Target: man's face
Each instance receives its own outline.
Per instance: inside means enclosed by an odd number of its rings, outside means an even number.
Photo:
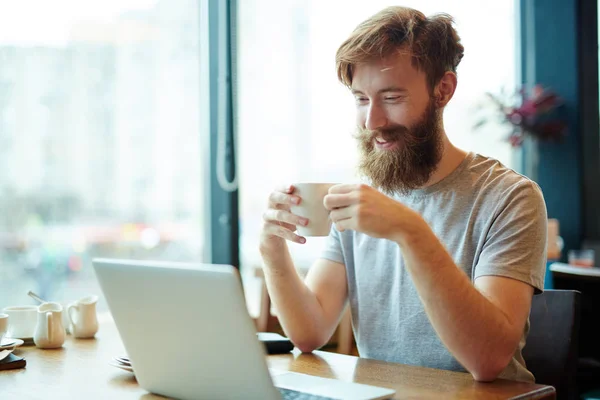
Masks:
[[[353,73],[352,91],[356,99],[358,132],[357,137],[361,154],[359,169],[365,175],[378,187],[387,192],[402,192],[423,186],[430,178],[441,158],[443,150],[441,118],[441,111],[438,107],[436,99],[431,96],[427,86],[425,73],[416,69],[412,64],[410,55],[401,54],[388,57],[379,60],[357,65]]]

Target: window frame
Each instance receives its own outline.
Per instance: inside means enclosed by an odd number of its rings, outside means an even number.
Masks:
[[[580,97],[581,117],[580,124],[582,137],[581,148],[582,175],[583,242],[593,242],[600,244],[600,148],[599,73],[598,30],[598,5],[596,1],[578,0],[578,18],[580,78]]]
[[[208,58],[208,74],[204,74],[200,90],[202,96],[206,96],[205,90],[208,86],[209,129],[200,131],[209,133],[209,154],[206,158],[211,162],[206,167],[210,197],[208,212],[209,227],[206,241],[209,253],[207,257],[211,263],[231,265],[239,269],[239,189],[224,188],[218,174],[223,174],[228,181],[232,182],[236,181],[236,140],[234,118],[236,49],[234,45],[237,25],[237,0],[200,0],[201,32],[205,33],[208,40],[205,51],[200,54]],[[224,159],[219,158],[219,137],[220,133],[225,136]],[[218,171],[221,167],[225,171]]]

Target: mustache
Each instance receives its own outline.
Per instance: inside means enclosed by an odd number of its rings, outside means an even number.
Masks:
[[[402,125],[397,125],[381,129],[371,130],[364,128],[358,126],[355,136],[358,139],[367,140],[371,140],[376,137],[380,137],[386,140],[398,139],[401,136],[406,136],[410,134],[410,130],[406,126]]]
[[[402,125],[396,125],[388,127],[374,130],[370,130],[362,127],[358,127],[354,136],[358,141],[365,144],[372,143],[376,137],[380,137],[387,141],[398,140],[402,140],[405,145],[410,149],[423,143],[428,141],[434,132],[427,132],[426,134],[422,135],[415,134],[415,132],[406,126]]]
[[[381,129],[376,129],[372,130],[365,128],[359,126],[356,132],[356,136],[363,138],[373,139],[378,136],[387,139],[392,139],[398,136],[408,134],[409,130],[406,126],[402,125],[396,125]]]

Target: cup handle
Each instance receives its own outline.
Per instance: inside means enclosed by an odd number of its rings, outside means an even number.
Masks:
[[[74,326],[75,326],[75,320],[72,314],[72,312],[74,309],[77,314],[79,311],[78,305],[72,304],[70,305],[69,305],[67,309],[67,313],[69,318],[70,323]]]

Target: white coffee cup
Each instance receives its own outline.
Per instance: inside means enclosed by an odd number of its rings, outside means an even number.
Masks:
[[[329,188],[335,185],[335,183],[297,183],[293,185],[295,189],[293,194],[298,196],[302,199],[299,205],[293,205],[289,208],[293,214],[307,218],[309,222],[307,226],[297,225],[297,234],[301,236],[328,236],[331,228],[331,221],[329,215],[329,210],[326,209],[323,203],[324,197],[328,194]]]
[[[96,305],[98,300],[98,296],[92,295],[80,299],[77,301],[69,305],[65,313],[67,313],[74,337],[79,338],[90,338],[94,337],[98,330],[98,322],[96,310]]]
[[[9,318],[8,314],[2,313],[0,313],[0,346],[2,343],[3,339],[6,334],[8,330],[8,324]]]
[[[37,322],[37,306],[11,306],[3,309],[2,312],[9,315],[8,331],[6,336],[11,338],[28,339],[32,338],[34,334]]]

